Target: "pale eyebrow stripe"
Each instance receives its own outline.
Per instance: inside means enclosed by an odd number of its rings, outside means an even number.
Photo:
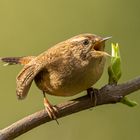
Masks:
[[[73,41],[77,41],[75,42],[80,41],[81,41],[85,39],[85,37],[81,37],[79,38],[75,38],[71,40],[71,42]]]

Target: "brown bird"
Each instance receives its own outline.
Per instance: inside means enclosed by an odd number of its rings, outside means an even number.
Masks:
[[[5,62],[9,65],[20,64],[24,65],[23,69],[19,73],[16,80],[17,85],[16,92],[19,99],[24,99],[27,95],[31,85],[34,80],[38,88],[43,92],[44,98],[44,102],[45,108],[48,114],[52,119],[56,119],[56,115],[57,109],[52,106],[47,99],[45,93],[57,96],[72,96],[90,88],[92,86],[99,80],[103,72],[104,67],[105,63],[105,59],[108,54],[104,50],[105,45],[105,41],[111,37],[103,38],[93,34],[82,34],[71,38],[58,44],[57,44],[46,51],[37,56],[17,57],[9,57],[1,58],[1,61]]]

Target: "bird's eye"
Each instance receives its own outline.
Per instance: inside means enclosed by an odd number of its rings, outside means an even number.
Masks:
[[[88,46],[90,43],[91,42],[87,39],[86,38],[83,42],[84,47],[85,46]]]

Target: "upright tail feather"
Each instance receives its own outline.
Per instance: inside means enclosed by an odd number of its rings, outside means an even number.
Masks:
[[[25,65],[35,58],[35,56],[28,56],[26,57],[6,57],[0,58],[0,61],[7,63],[5,64],[3,65],[11,65],[18,64]]]

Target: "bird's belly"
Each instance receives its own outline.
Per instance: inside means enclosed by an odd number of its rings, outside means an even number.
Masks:
[[[99,79],[101,75],[102,74],[97,73],[99,74],[96,73],[95,75],[95,72],[91,72],[89,73],[85,73],[77,74],[74,76],[70,78],[66,78],[68,79],[65,81],[63,81],[63,83],[59,89],[60,96],[72,96],[81,92],[89,88],[95,84]],[[57,92],[56,93],[57,95]]]
[[[65,77],[64,76],[54,72],[54,73],[49,76],[44,76],[42,80],[39,81],[41,82],[36,82],[37,86],[42,90],[49,94],[57,96],[72,96],[81,92],[87,89],[97,82],[101,76],[102,75],[102,71],[98,71],[95,69],[91,69],[91,70],[79,72],[79,71],[72,74]]]
[[[103,71],[103,67],[105,67],[101,65],[101,67],[99,66],[95,68],[87,68],[82,70],[74,71],[70,74],[60,73],[53,71],[55,72],[50,73],[50,75],[47,74],[43,76],[42,80],[41,80],[38,82],[35,81],[38,87],[42,90],[49,94],[57,96],[72,96],[81,92],[89,88],[97,82],[101,76]]]

